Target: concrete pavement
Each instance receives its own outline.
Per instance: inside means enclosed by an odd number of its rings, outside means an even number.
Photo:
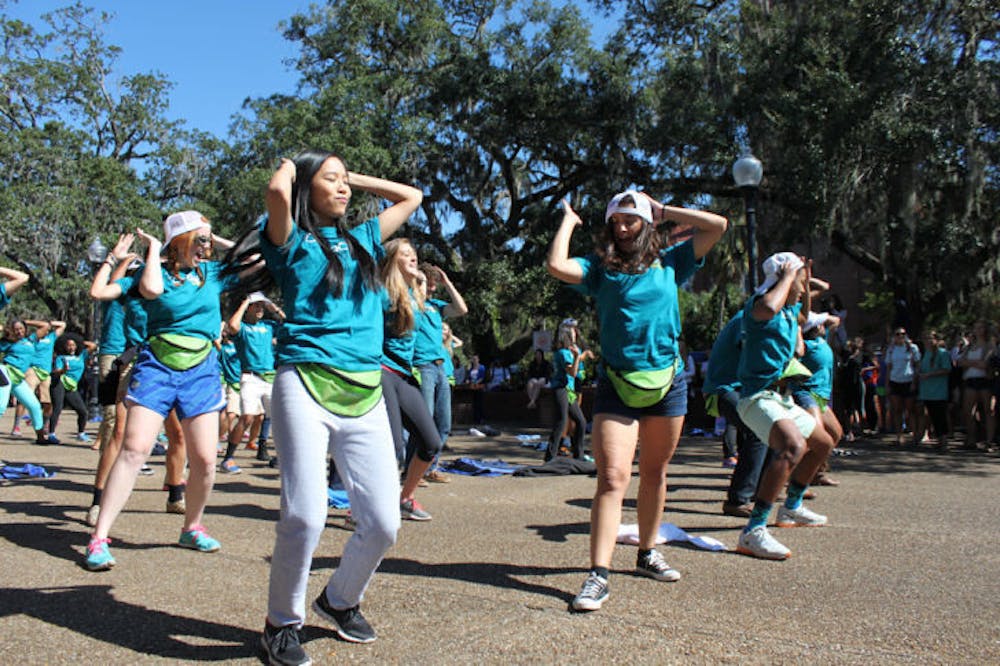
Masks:
[[[660,547],[667,560],[684,575],[680,583],[660,583],[630,575],[635,547],[617,547],[610,597],[600,612],[584,615],[568,613],[567,606],[586,574],[592,477],[482,478],[452,476],[453,482],[419,490],[418,499],[435,517],[428,523],[407,522],[369,590],[363,608],[380,639],[366,647],[340,642],[310,611],[304,645],[316,663],[913,663],[1000,663],[1000,458],[995,454],[898,450],[881,441],[862,441],[833,463],[839,488],[819,488],[811,507],[831,518],[828,528],[775,531],[794,554],[787,562],[769,562],[671,544]],[[139,478],[133,495],[114,528],[112,548],[119,565],[109,572],[92,574],[80,566],[89,531],[84,522],[97,455],[82,444],[42,447],[9,437],[12,409],[0,421],[0,460],[39,464],[57,472],[54,478],[0,483],[0,554],[4,572],[0,593],[0,658],[7,663],[170,663],[208,661],[259,664],[257,642],[264,618],[273,527],[278,512],[277,473],[240,451],[241,475],[220,476],[204,523],[224,549],[207,555],[175,547],[182,517],[164,513],[161,457],[150,460],[157,474]],[[728,478],[716,440],[685,438],[671,467],[666,519],[692,534],[714,536],[733,548],[742,522],[719,513]],[[520,447],[512,435],[536,430],[505,427],[497,438],[453,437],[446,459],[463,455],[535,464],[542,454]],[[319,594],[351,533],[338,528],[342,512],[333,511],[316,556],[309,597]],[[624,509],[623,522],[635,523],[634,487]]]

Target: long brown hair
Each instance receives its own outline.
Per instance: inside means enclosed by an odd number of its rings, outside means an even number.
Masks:
[[[206,230],[202,227],[179,235],[173,238],[167,248],[165,266],[170,274],[174,277],[175,281],[180,281],[180,268],[181,258],[189,255],[193,245],[197,242],[196,238]],[[204,259],[211,259],[214,243],[209,245],[204,254]],[[199,277],[201,285],[206,281],[200,267],[196,265],[195,270]]]
[[[596,254],[601,260],[606,269],[616,272],[636,274],[645,272],[658,257],[663,244],[662,236],[653,225],[644,222],[640,231],[635,240],[635,251],[625,254],[618,246],[612,228],[614,220],[608,220],[602,229],[598,232],[596,240]],[[637,204],[631,196],[625,196],[620,203],[623,206]]]
[[[407,277],[398,266],[397,257],[400,251],[405,247],[413,249],[411,243],[406,238],[397,238],[387,242],[384,247],[385,253],[381,268],[381,279],[389,295],[390,303],[390,312],[393,316],[390,329],[394,336],[402,336],[413,330],[415,326],[414,303],[419,311],[424,309],[423,299],[418,289],[413,289]]]

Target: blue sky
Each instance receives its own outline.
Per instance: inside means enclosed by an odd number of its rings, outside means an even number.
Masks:
[[[282,37],[278,27],[279,22],[308,8],[310,0],[173,0],[166,2],[155,0],[84,0],[83,5],[115,15],[103,28],[105,42],[122,48],[118,64],[118,74],[158,71],[172,81],[170,118],[187,120],[187,127],[207,131],[221,137],[226,136],[231,116],[239,111],[245,98],[293,92],[298,75],[283,62],[296,55],[296,46]],[[44,13],[71,4],[71,0],[23,0],[8,3],[6,14],[40,27],[39,17]]]

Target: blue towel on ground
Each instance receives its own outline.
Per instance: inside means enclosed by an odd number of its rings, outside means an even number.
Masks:
[[[342,509],[346,509],[350,508],[350,504],[346,490],[328,488],[328,506],[333,508]]]
[[[0,468],[0,476],[4,479],[44,478],[49,478],[55,475],[55,472],[49,472],[43,467],[32,464],[26,464],[24,465],[6,465]]]
[[[511,474],[521,467],[501,460],[487,460],[464,457],[442,463],[441,467],[442,471],[461,475],[494,477]]]

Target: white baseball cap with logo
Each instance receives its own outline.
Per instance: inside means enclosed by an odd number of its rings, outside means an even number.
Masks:
[[[189,210],[171,214],[164,222],[164,237],[163,247],[166,248],[174,238],[183,234],[203,228],[210,228],[212,224],[200,213],[193,210]]]
[[[606,210],[605,221],[607,222],[611,220],[612,215],[619,213],[637,215],[649,224],[653,224],[652,208],[649,200],[646,196],[635,190],[628,190],[615,195],[608,204]],[[634,203],[630,205],[622,201],[627,198],[631,198]]]

